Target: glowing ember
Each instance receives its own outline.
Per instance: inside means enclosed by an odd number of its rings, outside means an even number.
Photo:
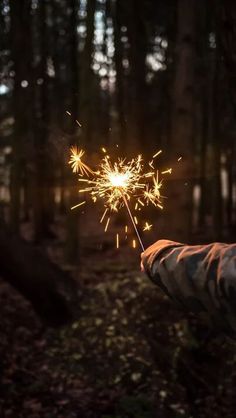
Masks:
[[[160,150],[155,154],[154,154],[152,158],[154,159],[162,153],[162,150]]]
[[[72,210],[81,206],[85,204],[87,202],[85,201],[82,202],[72,207],[71,206],[71,210]]]
[[[171,174],[172,172],[172,168],[170,168],[160,173],[164,175],[165,174]]]
[[[161,197],[160,190],[162,186],[162,179],[159,183],[159,179],[158,172],[157,170],[156,177],[153,177],[153,183],[150,187],[150,185],[147,185],[145,190],[144,193],[144,198],[147,204],[152,203],[154,206],[159,207],[161,206]]]
[[[106,225],[104,231],[107,232],[110,221],[110,216],[107,220]]]
[[[85,151],[78,149],[78,147],[76,146],[72,146],[70,150],[71,152],[71,154],[69,162],[68,162],[70,166],[71,165],[73,173],[79,173],[79,172],[83,175],[88,175],[89,173],[92,174],[93,172],[82,160],[83,155],[84,157]]]
[[[116,234],[116,247],[118,250],[119,246],[119,234]]]
[[[146,231],[150,231],[153,225],[152,225],[147,222],[146,221],[143,229],[144,233]]]

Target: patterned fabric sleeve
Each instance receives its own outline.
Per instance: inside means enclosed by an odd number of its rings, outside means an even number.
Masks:
[[[168,296],[184,309],[196,313],[203,313],[210,318],[212,322],[227,332],[236,333],[236,244],[215,243],[207,245],[190,246],[166,240],[160,240],[147,249],[142,255],[142,261],[145,271],[152,280],[161,287]]]

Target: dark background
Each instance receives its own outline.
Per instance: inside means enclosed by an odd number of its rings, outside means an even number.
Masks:
[[[0,274],[2,278],[0,289],[1,312],[0,417],[66,417],[140,418],[161,417],[234,417],[235,348],[232,342],[212,337],[205,328],[179,313],[158,289],[154,288],[139,271],[139,250],[129,248],[134,236],[130,226],[128,238],[117,252],[114,238],[126,222],[125,210],[113,217],[109,231],[105,235],[99,221],[102,205],[88,205],[72,212],[70,208],[80,200],[77,179],[71,172],[68,163],[71,145],[77,144],[86,150],[87,162],[94,167],[102,159],[101,147],[107,147],[111,156],[118,143],[120,156],[135,157],[140,151],[147,160],[159,149],[164,150],[158,160],[160,170],[173,166],[173,173],[164,181],[164,211],[148,208],[146,214],[154,226],[149,235],[141,232],[145,247],[160,237],[192,243],[203,243],[215,240],[234,242],[236,221],[236,182],[235,145],[236,123],[236,4],[232,1],[204,0],[0,0]],[[46,329],[45,325],[63,325],[72,315],[73,321],[60,330]]]

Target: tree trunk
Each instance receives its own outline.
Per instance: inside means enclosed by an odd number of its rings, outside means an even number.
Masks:
[[[66,301],[65,291],[67,293],[67,297],[75,292],[75,285],[71,278],[37,249],[32,246],[12,233],[0,219],[0,252],[1,256],[0,271],[1,276],[6,280],[21,293],[32,303],[33,307],[43,321],[51,325],[60,325],[71,319],[71,312]]]
[[[216,47],[214,57],[214,62],[212,86],[212,98],[211,102],[212,108],[212,135],[211,139],[213,146],[213,173],[212,190],[213,194],[212,199],[213,232],[212,235],[213,240],[221,240],[222,236],[222,229],[223,225],[222,218],[222,201],[221,178],[221,147],[220,128],[220,124],[219,93],[219,85],[220,63],[220,56],[218,48],[218,38],[216,41]]]
[[[39,242],[45,237],[51,237],[52,233],[50,230],[50,226],[53,220],[53,206],[54,202],[53,197],[53,170],[49,146],[49,128],[50,118],[49,99],[48,76],[47,71],[48,57],[47,32],[47,4],[45,0],[39,3],[40,52],[40,59],[35,71],[35,85],[38,78],[44,81],[39,85],[35,86],[35,95],[34,99],[35,113],[35,124],[34,128],[35,132],[35,152],[36,162],[33,195],[34,193],[34,217],[35,239]]]
[[[127,147],[127,151],[133,153],[135,148],[140,151],[145,151],[145,141],[146,109],[147,105],[146,94],[146,65],[147,43],[147,36],[145,23],[143,6],[138,2],[131,0],[131,6],[129,9],[128,26],[127,26],[130,45],[129,52],[130,69],[129,82],[130,93],[129,116],[129,124],[130,130]]]
[[[26,160],[24,152],[25,146],[30,134],[29,130],[31,117],[31,37],[31,0],[24,0],[20,1],[10,0],[11,32],[11,54],[14,65],[14,82],[13,101],[14,123],[13,148],[13,158],[11,172],[11,180],[10,189],[11,193],[10,212],[10,220],[12,228],[16,231],[19,229],[20,215],[20,195],[22,183],[22,176],[23,168],[26,164]]]
[[[92,96],[93,74],[92,66],[93,52],[94,26],[94,21],[96,6],[96,0],[88,0],[87,3],[86,31],[86,36],[84,48],[81,58],[82,60],[81,70],[80,91],[80,108],[83,133],[83,140],[84,144],[88,150],[92,148],[91,112],[91,103],[93,99]]]
[[[126,143],[127,137],[127,127],[125,119],[125,111],[124,88],[124,73],[122,61],[123,59],[122,47],[121,36],[121,25],[122,27],[121,18],[121,0],[117,0],[113,5],[112,13],[114,32],[114,47],[115,45],[114,59],[116,71],[116,105],[118,116],[120,147],[122,151]]]
[[[70,43],[71,77],[70,102],[71,100],[70,109],[73,118],[70,118],[69,123],[70,142],[68,145],[73,145],[71,141],[74,137],[78,128],[74,121],[77,117],[78,111],[78,99],[79,79],[78,56],[78,43],[77,32],[78,18],[77,20],[78,12],[78,5],[76,0],[70,0],[71,9],[70,12]],[[79,196],[78,195],[78,187],[74,185],[76,180],[67,164],[67,170],[65,170],[67,177],[67,186],[68,194],[66,224],[67,231],[66,248],[66,261],[72,264],[77,264],[79,259],[79,210],[72,211],[70,208],[78,203]]]
[[[188,241],[190,236],[192,216],[192,193],[193,171],[194,159],[193,155],[194,151],[193,143],[194,129],[194,96],[195,76],[194,72],[195,62],[195,10],[196,4],[195,0],[179,0],[178,5],[177,35],[176,52],[176,67],[173,91],[172,130],[170,149],[170,156],[173,164],[180,155],[183,161],[174,167],[173,174],[170,179],[171,184],[167,187],[168,191],[168,200],[166,204],[166,230],[169,238],[180,241]]]

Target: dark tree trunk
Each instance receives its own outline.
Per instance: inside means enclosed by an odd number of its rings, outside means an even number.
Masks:
[[[121,12],[122,14],[121,5],[121,0],[117,0],[113,4],[112,15],[113,19],[114,35],[114,47],[115,45],[114,59],[116,71],[116,104],[118,116],[120,146],[123,150],[126,143],[127,137],[127,127],[125,119],[125,108],[124,85],[124,71],[122,62],[123,58],[123,54],[121,38],[122,35],[121,30],[122,23],[121,20]]]
[[[35,237],[36,241],[40,241],[45,237],[51,237],[52,233],[50,230],[50,226],[53,220],[53,206],[54,202],[53,197],[53,170],[49,147],[49,127],[50,119],[48,78],[47,69],[49,53],[48,52],[47,27],[46,21],[47,19],[47,2],[45,0],[39,3],[39,13],[40,45],[39,54],[40,52],[40,60],[35,70],[35,84],[38,79],[42,80],[41,84],[35,86],[35,99],[34,103],[35,109],[34,127],[35,133],[35,149],[36,165],[35,169],[33,197],[34,203],[34,217]]]
[[[129,53],[130,68],[129,85],[130,90],[129,121],[130,130],[127,149],[133,153],[133,149],[145,150],[145,133],[147,100],[146,91],[146,65],[147,43],[147,30],[146,30],[143,6],[138,2],[132,0],[130,4],[127,30],[128,28],[128,35],[130,44]]]
[[[86,31],[86,36],[84,48],[81,58],[82,59],[81,68],[80,91],[80,106],[81,116],[83,128],[83,141],[87,149],[91,149],[92,145],[92,129],[91,131],[92,124],[91,122],[92,106],[91,106],[93,98],[92,99],[93,73],[92,67],[93,51],[94,27],[94,21],[96,6],[96,0],[88,0],[87,3]]]
[[[16,232],[19,228],[20,214],[20,197],[22,182],[22,175],[23,169],[26,163],[25,150],[27,141],[29,141],[30,128],[31,124],[31,110],[32,106],[31,101],[31,38],[31,0],[24,0],[20,1],[10,0],[11,34],[11,54],[14,65],[14,82],[13,101],[14,123],[13,148],[13,157],[11,173],[11,182],[10,189],[11,193],[10,212],[10,219],[12,227]]]
[[[176,48],[175,76],[173,90],[172,129],[170,152],[172,163],[181,155],[183,161],[174,168],[168,189],[168,200],[166,204],[166,213],[167,217],[165,234],[167,232],[169,238],[180,241],[188,241],[191,233],[192,209],[192,192],[194,157],[194,149],[193,145],[194,135],[194,120],[195,96],[194,92],[195,86],[195,39],[196,35],[195,10],[196,4],[195,0],[178,0],[178,7],[177,35]]]
[[[70,48],[71,71],[70,100],[70,109],[72,118],[70,118],[68,127],[70,135],[70,141],[68,145],[73,145],[71,141],[74,137],[79,126],[74,122],[78,117],[78,102],[79,80],[78,51],[78,39],[77,35],[78,15],[78,4],[76,0],[71,0],[70,3],[71,8],[70,13]],[[68,180],[67,183],[68,193],[66,225],[67,229],[66,250],[66,261],[72,264],[77,264],[79,259],[79,216],[80,212],[75,210],[73,212],[70,208],[78,203],[79,196],[78,195],[78,188],[75,184],[76,179],[67,165],[66,175]]]

